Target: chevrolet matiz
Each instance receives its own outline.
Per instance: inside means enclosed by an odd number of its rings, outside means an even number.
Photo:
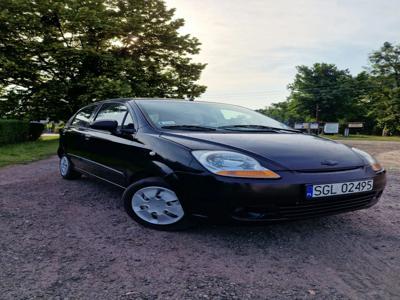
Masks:
[[[156,99],[112,99],[91,104],[79,110],[66,124],[60,135],[58,154],[60,158],[60,175],[66,179],[79,178],[81,174],[92,176],[124,189],[123,200],[125,209],[129,216],[142,225],[161,230],[176,230],[186,228],[197,218],[218,221],[230,221],[250,222],[291,220],[342,213],[370,207],[378,202],[386,183],[385,169],[368,153],[325,138],[302,133],[257,112],[234,105],[197,101]]]

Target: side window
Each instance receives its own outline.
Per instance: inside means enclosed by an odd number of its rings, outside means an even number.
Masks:
[[[78,113],[73,120],[71,124],[72,126],[87,127],[89,123],[90,118],[96,107],[96,105],[92,105],[79,111]]]
[[[102,106],[99,111],[96,117],[95,121],[104,120],[114,120],[118,122],[118,123],[119,128],[122,124],[126,114],[127,114],[128,110],[126,106],[122,104],[116,103],[107,103]]]

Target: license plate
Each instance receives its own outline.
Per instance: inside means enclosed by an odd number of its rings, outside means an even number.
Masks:
[[[373,188],[373,180],[362,180],[364,181],[359,181],[340,183],[327,184],[313,185],[306,185],[306,195],[307,199],[323,197],[335,196],[339,195],[357,193],[371,191]]]

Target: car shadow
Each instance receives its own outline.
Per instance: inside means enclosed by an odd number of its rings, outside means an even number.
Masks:
[[[318,217],[302,220],[265,223],[227,223],[217,224],[204,220],[196,222],[195,226],[184,231],[172,232],[161,232],[159,234],[180,235],[201,240],[209,238],[223,240],[227,241],[239,238],[244,245],[252,246],[263,241],[267,244],[271,241],[283,242],[286,241],[306,241],[311,242],[315,239],[318,243],[322,243],[326,242],[331,245],[331,239],[337,239],[348,236],[354,237],[363,235],[367,232],[370,234],[379,234],[379,228],[370,226],[364,222],[359,222],[369,210],[361,210],[332,216]],[[79,181],[95,192],[94,196],[101,195],[99,204],[111,205],[124,213],[123,204],[121,198],[123,194],[124,190],[110,184],[104,183],[100,180],[90,177],[83,176]],[[134,230],[151,230],[138,225],[132,219],[132,226],[139,226]]]

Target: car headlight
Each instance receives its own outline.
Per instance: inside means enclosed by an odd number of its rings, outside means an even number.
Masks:
[[[274,172],[260,165],[260,163],[251,157],[237,152],[227,151],[211,151],[201,150],[199,151],[193,151],[192,153],[199,163],[212,173],[223,176],[252,178],[262,178],[277,179],[281,177]]]
[[[357,148],[354,147],[351,149],[363,157],[370,165],[375,172],[378,172],[382,170],[383,168],[381,164],[372,156],[366,152]]]

